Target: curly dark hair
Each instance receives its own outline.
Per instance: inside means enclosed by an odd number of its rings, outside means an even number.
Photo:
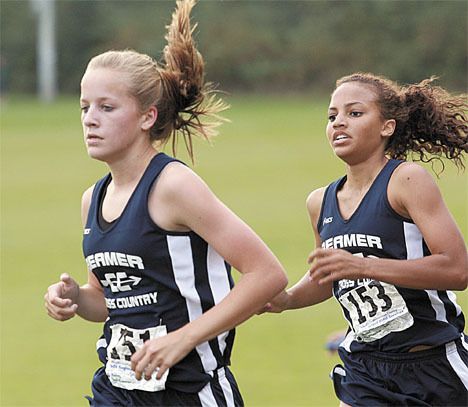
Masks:
[[[397,159],[406,159],[410,155],[416,154],[416,159],[425,162],[430,162],[435,159],[441,162],[443,172],[444,164],[441,157],[445,157],[453,162],[460,170],[465,168],[463,154],[468,151],[468,124],[466,118],[468,107],[466,94],[452,95],[441,87],[432,84],[438,77],[432,77],[424,80],[417,84],[402,86],[384,77],[368,73],[359,72],[336,80],[336,88],[345,83],[354,82],[365,84],[371,88],[376,95],[381,114],[384,119],[396,119],[396,128],[394,133],[387,143],[385,151],[388,156]]]

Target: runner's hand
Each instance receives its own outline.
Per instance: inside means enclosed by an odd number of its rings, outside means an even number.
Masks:
[[[153,372],[157,373],[156,377],[159,381],[166,371],[188,354],[193,347],[189,342],[186,335],[180,330],[176,330],[164,336],[147,340],[142,347],[131,356],[131,368],[135,371],[135,375],[138,380],[142,378],[149,380]]]
[[[75,280],[71,278],[68,274],[64,273],[60,277],[60,281],[48,287],[47,291],[44,297],[45,301],[45,305],[48,315],[56,320],[63,321],[70,319],[75,316],[78,306],[79,287]]]

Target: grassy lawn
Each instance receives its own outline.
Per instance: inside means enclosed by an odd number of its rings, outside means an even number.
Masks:
[[[82,141],[78,100],[64,99],[50,106],[39,105],[33,100],[12,98],[2,105],[0,133],[1,147],[1,359],[0,406],[64,406],[87,405],[84,395],[89,394],[92,374],[99,365],[95,351],[95,344],[102,327],[76,318],[63,324],[50,319],[44,310],[43,296],[48,285],[56,281],[61,272],[70,272],[79,282],[85,282],[86,274],[81,252],[80,200],[82,192],[108,171],[105,166],[88,158]],[[292,285],[306,272],[306,256],[315,244],[305,208],[305,199],[310,191],[334,180],[344,172],[343,164],[333,156],[325,137],[327,100],[310,97],[259,97],[248,96],[230,98],[231,108],[227,115],[232,121],[222,127],[221,134],[211,146],[201,142],[195,144],[196,158],[195,169],[223,201],[258,232],[286,267]],[[256,316],[238,328],[232,364],[247,406],[337,406],[337,401],[327,374],[339,359],[326,353],[324,345],[327,335],[345,325],[339,306],[331,300],[316,307],[277,315]],[[437,181],[452,212],[466,239],[468,235],[468,174],[459,174],[453,165],[447,163],[446,170]],[[468,313],[468,294],[458,293],[460,306]],[[180,144],[180,157],[187,159]]]

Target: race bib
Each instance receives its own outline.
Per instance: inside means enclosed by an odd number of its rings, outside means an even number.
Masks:
[[[351,326],[357,339],[364,342],[370,342],[381,338],[392,332],[402,331],[413,325],[414,320],[408,309],[404,300],[397,290],[394,285],[376,281],[372,281],[367,284],[361,285],[347,292],[339,297],[339,301],[348,312]]]
[[[121,324],[115,324],[110,327],[111,331],[111,339],[107,351],[106,373],[113,386],[129,390],[140,390],[152,392],[164,390],[168,374],[168,369],[160,380],[156,380],[156,372],[153,372],[150,380],[143,379],[137,380],[135,376],[135,372],[131,369],[131,356],[142,347],[145,341],[166,335],[167,331],[166,326],[160,326],[144,329],[133,329]]]

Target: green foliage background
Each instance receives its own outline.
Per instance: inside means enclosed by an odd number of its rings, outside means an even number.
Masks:
[[[77,99],[63,99],[52,105],[39,105],[32,99],[12,99],[2,101],[0,129],[1,135],[1,316],[0,406],[87,406],[83,396],[90,393],[89,385],[93,372],[99,365],[95,352],[95,344],[102,327],[76,318],[63,324],[47,317],[43,305],[43,296],[48,285],[56,281],[61,272],[69,272],[81,282],[85,281],[86,273],[81,251],[80,197],[83,191],[107,171],[105,166],[88,158],[82,140]],[[327,99],[310,96],[267,97],[238,95],[228,99],[232,106],[227,115],[233,121],[222,128],[222,134],[211,146],[196,142],[197,158],[195,168],[219,197],[258,232],[276,254],[287,270],[291,285],[306,272],[306,257],[314,243],[305,208],[305,198],[310,191],[335,179],[343,173],[343,164],[333,156],[324,135]],[[338,405],[328,375],[338,358],[327,354],[323,347],[329,333],[345,326],[337,303],[331,300],[316,307],[274,315],[255,316],[239,328],[231,365],[248,406],[334,406]],[[468,235],[467,174],[458,174],[453,165],[447,164],[446,170],[437,181],[456,220],[466,239]],[[468,312],[467,291],[457,295],[464,312]]]
[[[458,0],[388,1],[373,0],[333,1],[199,1],[192,18],[199,24],[196,37],[207,66],[207,78],[237,96],[229,98],[232,107],[227,114],[232,122],[223,126],[221,135],[212,146],[196,142],[197,158],[195,168],[218,196],[261,235],[287,269],[291,285],[306,272],[306,257],[314,243],[305,208],[305,197],[312,190],[337,178],[344,172],[343,164],[333,156],[324,135],[327,99],[311,92],[329,93],[336,78],[359,69],[384,74],[400,82],[416,82],[431,75],[441,76],[440,84],[452,90],[466,91],[467,2]],[[39,105],[32,97],[16,98],[8,93],[33,93],[36,87],[36,20],[29,0],[0,0],[0,81],[2,96],[0,111],[1,174],[0,367],[0,406],[84,406],[92,374],[99,365],[94,348],[102,326],[77,319],[62,324],[47,317],[43,304],[44,291],[65,270],[84,283],[86,274],[81,248],[80,198],[83,191],[107,171],[105,166],[88,158],[82,141],[77,98],[61,98],[51,105]],[[323,347],[329,333],[345,326],[338,305],[332,300],[315,307],[276,315],[255,316],[239,328],[231,364],[248,406],[337,406],[328,373],[339,358],[327,354]],[[164,32],[175,2],[150,0],[56,1],[59,91],[63,94],[76,94],[85,65],[91,56],[109,49],[133,48],[159,59],[164,45]],[[468,239],[468,178],[450,165],[437,181],[463,234]],[[468,313],[468,293],[457,293],[461,307]],[[180,145],[181,157],[187,159]]]
[[[455,91],[466,89],[466,63],[468,2],[461,0],[319,0],[312,1],[296,0],[244,0],[228,1],[200,0],[193,11],[193,22],[198,22],[196,37],[201,52],[205,59],[209,80],[222,84],[222,89],[252,91],[280,91],[320,89],[328,92],[337,78],[357,70],[370,71],[388,76],[403,83],[417,82],[431,75],[439,75],[443,85]],[[59,90],[64,94],[77,91],[84,68],[91,57],[109,49],[133,48],[159,59],[164,45],[165,27],[169,22],[176,1],[148,0],[56,0],[56,28]],[[4,80],[12,92],[34,92],[36,85],[36,18],[30,5],[36,1],[17,0],[0,0],[0,50]]]

